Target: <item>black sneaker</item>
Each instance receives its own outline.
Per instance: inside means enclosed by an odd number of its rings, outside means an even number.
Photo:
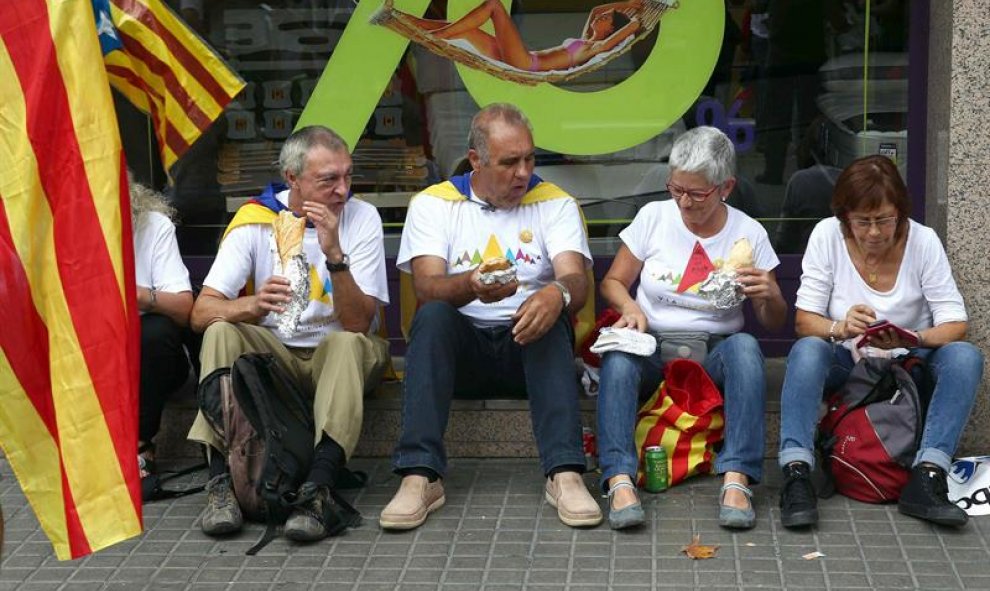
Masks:
[[[201,523],[202,532],[212,536],[233,533],[239,531],[243,525],[243,516],[236,498],[231,487],[231,477],[229,473],[224,473],[210,479],[206,486],[207,496],[207,505]]]
[[[325,485],[318,485],[313,482],[305,482],[299,489],[295,503],[296,507],[291,514],[285,524],[284,534],[287,538],[301,542],[312,542],[341,533],[347,526],[338,507],[331,496],[329,487]]]
[[[793,462],[782,468],[786,479],[780,496],[781,519],[783,526],[790,528],[806,527],[814,525],[818,522],[817,499],[815,490],[810,478],[810,466],[804,462]]]
[[[949,526],[961,526],[967,524],[968,518],[966,512],[949,501],[945,470],[933,465],[918,465],[912,469],[909,482],[902,490],[898,505],[898,509],[901,513],[938,524]]]

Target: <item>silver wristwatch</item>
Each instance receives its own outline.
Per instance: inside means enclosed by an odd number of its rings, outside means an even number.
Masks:
[[[571,295],[568,288],[561,282],[556,280],[551,283],[561,292],[563,303],[563,307],[566,308],[570,305],[571,301]]]

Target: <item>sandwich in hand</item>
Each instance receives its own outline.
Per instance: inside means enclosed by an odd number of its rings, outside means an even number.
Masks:
[[[743,291],[743,287],[737,280],[738,269],[751,267],[754,265],[752,244],[746,237],[736,240],[733,244],[727,257],[719,269],[711,272],[699,287],[698,293],[716,309],[721,310],[729,310],[742,304],[746,297]]]
[[[289,211],[283,210],[272,223],[274,230],[274,236],[278,255],[281,261],[283,273],[288,269],[290,259],[302,253],[303,240],[306,218],[297,217]]]
[[[516,267],[509,260],[504,257],[496,257],[484,260],[478,268],[479,272],[479,280],[486,285],[491,285],[496,283],[504,285],[516,279]]]
[[[731,248],[727,259],[723,267],[722,271],[735,271],[741,268],[752,267],[754,263],[753,256],[753,248],[748,239],[744,237],[734,242]]]
[[[272,223],[276,253],[281,264],[281,271],[277,267],[274,271],[289,281],[291,292],[291,299],[284,307],[284,311],[276,315],[277,329],[284,338],[290,338],[296,332],[303,313],[309,303],[309,282],[303,244],[306,219],[296,217],[289,211],[281,211],[278,216]]]

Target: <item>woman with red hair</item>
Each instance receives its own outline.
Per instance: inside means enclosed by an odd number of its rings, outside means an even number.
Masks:
[[[833,217],[820,221],[811,234],[803,260],[803,271],[796,301],[795,327],[799,337],[788,357],[781,401],[780,465],[786,477],[780,500],[782,524],[787,527],[811,526],[818,521],[815,491],[808,475],[814,465],[814,435],[823,391],[842,387],[854,364],[854,354],[865,341],[867,356],[896,356],[907,351],[925,359],[934,384],[920,444],[907,486],[900,492],[899,511],[937,524],[961,526],[967,522],[966,513],[948,501],[946,475],[974,401],[984,368],[981,350],[965,341],[968,317],[942,245],[933,230],[909,218],[910,203],[905,186],[894,164],[885,156],[871,156],[854,161],[838,177],[832,200]],[[882,319],[908,331],[882,330],[864,337],[869,324]]]

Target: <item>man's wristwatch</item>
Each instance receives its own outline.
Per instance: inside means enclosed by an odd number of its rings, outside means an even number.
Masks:
[[[563,307],[566,309],[570,305],[571,299],[571,295],[568,288],[560,281],[553,281],[552,283],[561,293],[563,301]]]
[[[331,263],[328,258],[326,262],[326,267],[329,273],[334,273],[348,271],[349,269],[349,259],[348,255],[344,254],[339,262],[335,263]]]

